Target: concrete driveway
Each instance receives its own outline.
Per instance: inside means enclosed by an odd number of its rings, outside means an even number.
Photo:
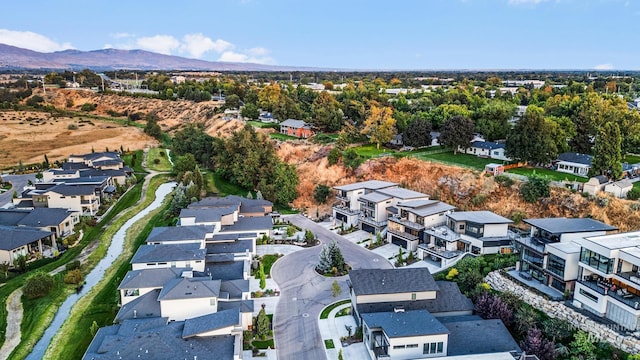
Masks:
[[[4,193],[0,194],[0,207],[4,207],[6,205],[11,202],[14,190],[19,194],[22,192],[24,187],[27,186],[29,180],[35,183],[36,182],[35,173],[31,174],[15,175],[3,175],[2,177],[3,181],[8,181],[12,183],[13,187],[9,190]]]
[[[298,359],[325,360],[326,356],[323,340],[319,332],[318,320],[321,310],[327,305],[335,301],[348,298],[348,287],[346,283],[347,276],[336,278],[330,278],[319,275],[314,270],[317,263],[321,246],[316,246],[287,255],[275,263],[271,271],[272,278],[278,283],[281,293],[274,318],[274,330],[278,360]],[[312,231],[323,244],[333,241],[337,242],[347,263],[355,269],[368,268],[392,268],[391,264],[386,259],[359,246],[330,231],[324,227],[300,215],[294,215],[284,217],[293,224]],[[334,280],[338,280],[343,292],[334,299],[331,290],[331,285]]]

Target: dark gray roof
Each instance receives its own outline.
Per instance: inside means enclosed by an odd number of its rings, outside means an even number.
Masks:
[[[146,243],[155,242],[184,241],[189,240],[204,240],[207,234],[210,234],[214,232],[213,226],[207,225],[196,225],[192,226],[164,227],[155,227],[146,239]]]
[[[385,194],[375,191],[377,192],[371,192],[367,194],[363,195],[358,198],[359,201],[363,202],[365,201],[377,203],[393,198],[391,197],[393,196]]]
[[[215,330],[236,325],[240,325],[240,310],[236,308],[234,309],[230,309],[185,320],[182,336],[185,339]]]
[[[407,189],[403,188],[395,187],[397,188],[390,188],[377,190],[378,193],[384,194],[395,198],[402,199],[412,199],[424,197],[429,197],[426,194]]]
[[[204,337],[191,337],[184,340],[182,336],[185,325],[184,321],[167,323],[167,318],[150,318],[148,319],[128,319],[117,325],[100,328],[84,355],[83,360],[116,360],[120,358],[127,359],[138,359],[138,355],[144,359],[192,359],[196,356],[200,359],[211,359],[213,353],[217,359],[232,359],[234,355],[234,348],[237,335],[228,335]]]
[[[302,120],[288,119],[280,123],[281,126],[296,128],[301,128],[308,127],[308,125]]]
[[[403,293],[431,291],[439,290],[438,286],[427,268],[402,268],[400,269],[358,269],[352,270],[349,274],[349,278],[355,294],[360,295]]]
[[[242,299],[243,293],[249,292],[249,280],[239,279],[232,280],[227,280],[221,281],[220,292],[224,292],[229,294],[229,299]]]
[[[362,314],[362,320],[366,323],[368,328],[382,328],[385,334],[390,338],[445,334],[449,332],[447,328],[440,323],[435,317],[425,310],[413,310],[415,311],[393,312],[383,312]]]
[[[339,186],[335,186],[334,189],[344,191],[349,191],[361,189],[375,190],[399,185],[396,183],[377,180],[370,180],[368,181],[360,182],[349,184]]]
[[[228,196],[226,197],[207,197],[200,200],[189,205],[188,204],[188,208],[192,209],[199,208],[206,208],[219,207],[232,206],[237,207],[241,206],[241,197],[237,196]]]
[[[37,229],[22,227],[16,227],[0,226],[0,250],[6,250],[8,251],[16,249],[26,245],[48,237],[54,233]]]
[[[229,207],[207,208],[193,208],[181,209],[179,218],[187,218],[194,217],[196,223],[209,222],[217,222],[221,221],[222,216],[228,215],[233,213],[236,209],[234,207],[228,206]]]
[[[271,230],[273,227],[273,221],[271,216],[259,216],[255,217],[240,217],[237,222],[232,225],[228,225],[222,226],[220,232],[229,232],[248,231],[267,230]]]
[[[49,169],[48,171],[53,174],[58,175],[70,175],[78,173],[78,170],[80,169]]]
[[[109,180],[109,176],[85,176],[76,178],[68,179],[59,179],[53,180],[56,182],[68,184],[81,185],[91,185],[95,186],[100,185],[104,185]]]
[[[85,160],[94,160],[98,159],[102,157],[106,157],[112,159],[120,159],[120,157],[119,153],[115,152],[92,152],[92,153],[77,155],[72,154],[70,157],[79,157],[84,159]]]
[[[92,164],[95,167],[104,166],[108,166],[119,165],[123,164],[123,161],[118,159],[116,160],[103,160],[93,161]]]
[[[91,168],[85,170],[81,170],[80,174],[84,177],[90,177],[88,176],[94,177],[98,176],[109,177],[113,177],[126,176],[126,174],[125,170],[121,169],[116,170],[114,169],[107,169],[103,170]]]
[[[568,162],[576,163],[590,166],[592,163],[592,156],[585,154],[576,153],[572,152],[565,152],[567,153],[562,153],[558,155],[558,160]]]
[[[24,199],[20,200],[17,204],[14,204],[15,208],[22,209],[27,209],[34,208],[33,200],[30,198],[26,199]]]
[[[66,196],[73,196],[90,195],[95,193],[95,187],[91,185],[70,185],[63,183],[49,188],[47,191],[54,192]]]
[[[428,216],[449,211],[456,209],[456,207],[440,201],[434,200],[413,200],[415,201],[404,202],[397,205],[400,207],[408,207],[411,209],[407,211],[423,217]]]
[[[188,244],[165,244],[141,245],[136,252],[130,262],[132,263],[165,262],[175,261],[200,260],[204,261],[206,258],[206,249],[200,249],[198,243],[192,243]]]
[[[448,348],[448,356],[462,356],[466,355],[516,351],[520,352],[521,350],[518,345],[500,319],[482,320],[465,320],[461,321],[442,322],[449,331]]]
[[[206,250],[207,254],[214,254],[235,253],[239,253],[248,251],[252,252],[254,251],[253,242],[252,240],[239,240],[231,242],[224,242],[206,243]]]
[[[233,301],[218,301],[218,311],[235,308],[239,309],[241,313],[253,313],[254,309],[254,300],[237,300]]]
[[[143,318],[156,318],[161,316],[161,310],[160,303],[157,299],[160,293],[161,289],[155,289],[129,302],[121,307],[116,316],[116,320],[120,322],[126,319]]]
[[[74,212],[66,209],[58,208],[34,208],[30,213],[17,223],[20,226],[40,227],[49,226],[58,226]]]
[[[599,184],[604,184],[609,182],[609,178],[603,175],[598,175],[593,177],[594,178],[598,181]]]
[[[211,240],[208,239],[208,241],[214,241],[212,242],[221,241],[235,240],[246,239],[252,239],[257,238],[257,233],[216,233],[218,234],[214,234]]]
[[[208,298],[219,297],[221,280],[214,280],[194,278],[179,278],[168,281],[164,286],[158,298],[158,301],[184,299]]]
[[[0,225],[9,226],[17,226],[20,220],[27,216],[30,212],[30,210],[22,209],[0,209]]]
[[[492,150],[494,149],[505,148],[505,144],[493,142],[483,141],[474,141],[470,144],[469,148],[478,148]]]
[[[62,164],[62,168],[65,170],[71,170],[86,169],[90,167],[86,164],[82,162],[74,162],[76,163],[69,162],[65,162]]]
[[[467,221],[474,222],[480,224],[508,224],[513,223],[513,221],[489,211],[463,211],[459,212],[454,212],[447,215],[447,216],[456,221]]]
[[[213,263],[207,262],[206,265],[206,271],[210,273],[213,279],[225,280],[242,279],[244,271],[244,261],[230,261],[228,262],[217,262]]]
[[[563,217],[559,218],[550,218],[528,219],[523,220],[524,222],[537,228],[545,230],[553,234],[604,231],[610,231],[617,230],[617,228],[590,218],[566,218]]]
[[[361,303],[357,304],[358,313],[385,312],[392,311],[397,308],[402,308],[408,311],[413,310],[426,310],[435,316],[440,316],[453,313],[467,313],[471,314],[474,310],[474,306],[471,300],[461,293],[456,283],[447,281],[436,281],[437,285],[439,289],[436,293],[436,299],[404,301],[396,301],[373,303]]]
[[[128,271],[117,289],[128,289],[151,288],[160,288],[170,280],[175,279],[181,276],[182,272],[191,270],[187,268],[174,268],[169,267],[165,268],[160,268],[136,270]]]

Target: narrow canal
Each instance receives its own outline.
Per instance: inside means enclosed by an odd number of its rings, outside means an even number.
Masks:
[[[125,239],[126,231],[136,222],[152,211],[160,207],[166,196],[170,194],[176,184],[172,182],[160,185],[156,191],[156,198],[152,203],[130,219],[116,232],[109,247],[106,255],[87,276],[85,285],[79,293],[70,295],[63,303],[56,314],[52,322],[36,345],[31,353],[26,359],[31,360],[40,360],[43,356],[51,340],[70,313],[72,306],[94,286],[98,282],[103,278],[105,272],[122,252]]]

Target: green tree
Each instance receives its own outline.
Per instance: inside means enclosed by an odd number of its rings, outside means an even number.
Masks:
[[[338,296],[339,296],[342,291],[342,290],[337,280],[334,280],[331,287],[332,291],[332,294],[334,298]]]
[[[193,154],[188,153],[178,157],[174,160],[174,164],[172,168],[172,172],[176,177],[178,181],[184,182],[184,178],[187,172],[191,173],[197,168],[197,164]]]
[[[509,134],[506,143],[506,152],[508,156],[515,160],[543,164],[547,164],[552,160],[556,158],[558,153],[556,143],[553,137],[551,125],[545,120],[542,108],[530,105],[523,116]]]
[[[574,340],[570,344],[571,354],[577,356],[578,359],[589,360],[595,360],[596,358],[595,354],[596,346],[591,340],[589,333],[579,330],[574,335]]]
[[[421,118],[417,118],[409,124],[403,133],[402,137],[404,145],[415,147],[421,147],[430,146],[432,141],[431,136],[431,132],[432,130],[430,121]]]
[[[55,285],[53,277],[46,273],[39,271],[37,271],[28,278],[23,288],[23,292],[26,297],[31,299],[43,297],[49,294]]]
[[[206,133],[203,124],[190,124],[175,133],[172,143],[172,150],[177,155],[193,154],[195,160],[204,166],[209,167],[211,163],[211,160],[214,155],[214,138]]]
[[[362,130],[362,134],[369,136],[370,141],[376,144],[377,149],[379,149],[381,144],[388,142],[396,135],[395,120],[392,116],[392,110],[388,107],[380,107],[373,105],[371,108],[369,118],[368,116],[364,123],[364,129]]]
[[[458,151],[458,147],[467,148],[473,138],[474,123],[470,119],[460,116],[455,116],[445,122],[439,139],[440,143],[453,149],[455,155]]]
[[[159,120],[156,114],[154,113],[150,113],[146,115],[146,125],[144,129],[144,132],[150,136],[155,138],[159,140],[161,138],[162,134],[162,130],[158,124],[158,120]]]
[[[239,96],[235,94],[232,94],[225,97],[225,106],[230,109],[236,109],[240,108],[241,102]]]
[[[64,279],[63,279],[66,284],[79,284],[83,282],[83,275],[80,269],[69,270],[64,276]]]
[[[266,276],[264,270],[264,268],[262,262],[261,262],[259,266],[259,277],[260,285],[259,283],[260,288],[264,290],[266,287]]]
[[[514,315],[514,322],[517,329],[519,333],[523,335],[533,328],[535,328],[538,321],[538,315],[535,309],[528,305],[521,305],[516,311]]]
[[[3,275],[3,279],[7,279],[8,277],[8,273],[10,266],[10,265],[7,261],[0,263],[0,273]]]
[[[260,114],[259,109],[255,104],[251,103],[247,103],[246,105],[242,107],[241,114],[243,117],[248,118],[253,120],[258,119]]]
[[[601,175],[607,175],[614,179],[618,179],[622,176],[621,149],[622,138],[619,127],[616,123],[611,122],[607,122],[599,131],[595,141],[594,154],[590,171],[590,176]]]
[[[266,314],[264,305],[261,310],[259,312],[257,316],[256,323],[257,321],[257,336],[263,339],[264,340],[269,333],[270,327],[270,322],[269,318]]]
[[[318,184],[315,188],[314,195],[314,200],[319,204],[325,204],[328,198],[331,194],[331,189],[326,185],[322,184]]]
[[[91,325],[90,330],[90,332],[92,336],[95,336],[99,329],[100,328],[96,321],[94,320]]]
[[[489,102],[474,112],[476,131],[484,135],[485,139],[489,141],[493,141],[506,138],[511,127],[509,121],[515,113],[516,106],[513,103],[499,100],[495,100]]]
[[[312,111],[314,115],[312,123],[319,128],[329,132],[334,132],[341,129],[343,122],[343,113],[339,106],[339,104],[331,94],[323,90],[315,99],[312,106]]]
[[[332,148],[327,156],[328,162],[329,166],[337,164],[340,159],[341,155],[341,151],[336,147]]]
[[[550,191],[549,187],[550,181],[546,178],[534,175],[529,177],[528,181],[522,185],[520,190],[521,194],[526,201],[532,203],[536,202],[537,200],[541,198],[550,196]]]
[[[299,182],[299,178],[295,167],[290,164],[282,162],[277,163],[273,180],[273,185],[275,189],[275,195],[273,198],[275,203],[283,205],[286,205],[292,202],[297,196],[297,186]]]
[[[433,128],[438,130],[442,128],[446,122],[454,117],[459,116],[466,118],[471,118],[472,112],[468,109],[466,105],[454,104],[449,103],[445,103],[440,105],[428,112],[429,119],[431,122]]]

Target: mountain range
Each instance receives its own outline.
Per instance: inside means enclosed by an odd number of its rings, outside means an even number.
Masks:
[[[39,52],[0,43],[0,70],[19,70],[23,69],[38,70],[78,70],[87,69],[103,71],[108,70],[183,70],[226,71],[325,71],[334,69],[324,69],[305,67],[279,66],[250,63],[223,62],[207,61],[157,53],[141,50],[130,50],[106,49],[89,51],[69,50],[47,53]]]

